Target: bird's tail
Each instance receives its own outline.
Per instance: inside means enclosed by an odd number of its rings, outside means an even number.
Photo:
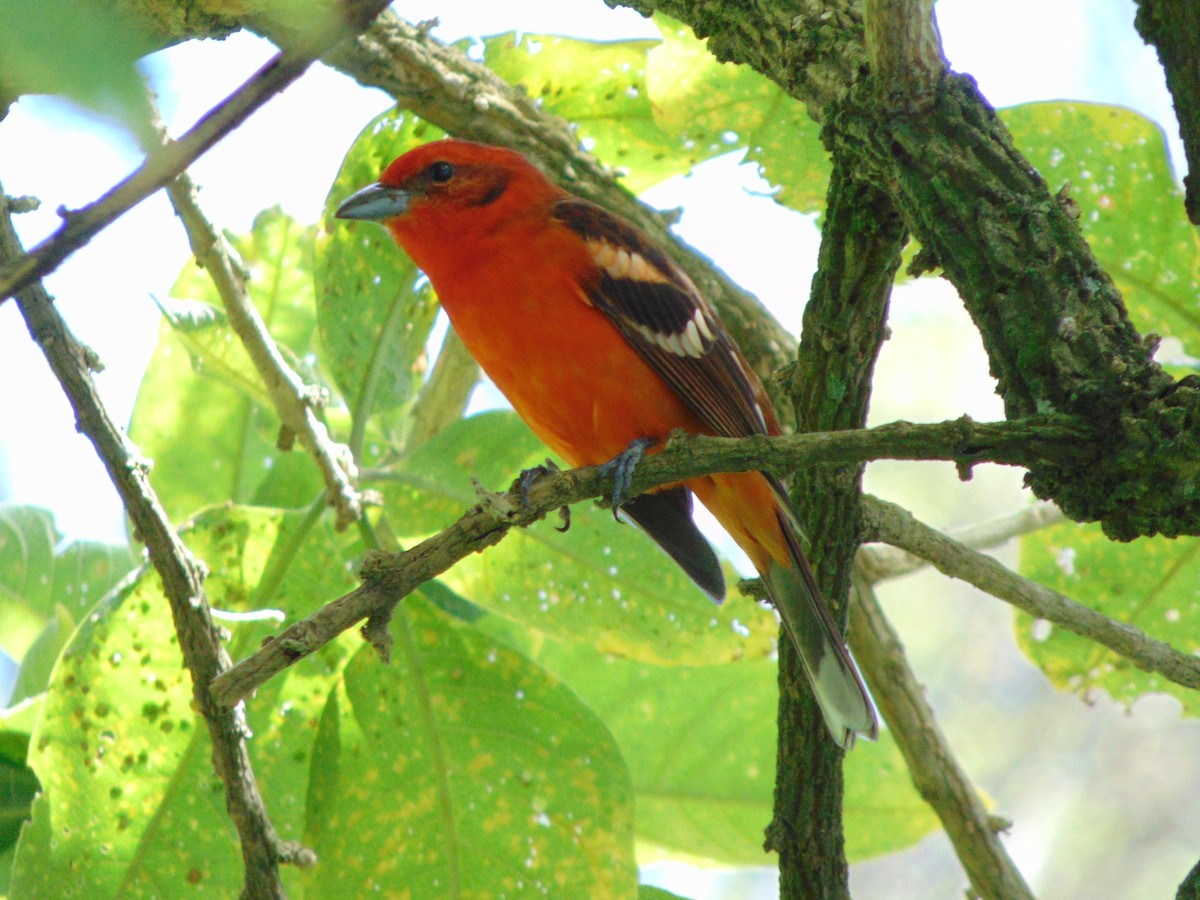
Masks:
[[[843,748],[850,749],[858,733],[874,740],[879,735],[875,709],[856,665],[817,585],[813,573],[800,545],[798,529],[784,508],[777,508],[776,513],[787,543],[792,565],[784,565],[773,560],[762,574],[772,600],[797,650],[826,723],[834,738]]]

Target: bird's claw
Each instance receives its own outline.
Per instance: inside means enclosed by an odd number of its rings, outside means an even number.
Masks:
[[[545,464],[536,466],[523,470],[518,477],[516,484],[522,506],[528,510],[532,505],[529,498],[529,493],[536,481],[546,475],[555,473],[560,471],[557,465],[551,460],[547,459]],[[564,533],[569,530],[571,522],[569,506],[559,507],[560,525],[555,526],[556,530]]]
[[[650,438],[639,438],[631,442],[625,450],[608,462],[600,466],[599,470],[605,474],[612,474],[614,485],[612,497],[612,512],[615,520],[621,508],[630,497],[633,475],[637,465],[645,455],[646,450],[654,445],[655,441]]]

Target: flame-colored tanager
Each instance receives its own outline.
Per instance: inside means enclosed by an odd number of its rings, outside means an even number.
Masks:
[[[338,218],[382,221],[400,246],[428,276],[449,319],[465,345],[531,429],[560,457],[573,466],[606,464],[632,447],[654,452],[674,430],[734,437],[781,432],[764,389],[708,302],[664,252],[629,222],[552,184],[522,156],[511,150],[456,140],[443,140],[419,146],[390,163],[379,179],[340,204]],[[625,501],[621,512],[640,525],[714,601],[722,599],[726,585],[716,556],[692,519],[692,493],[712,512],[757,567],[798,651],[829,729],[838,743],[849,747],[856,732],[874,737],[878,730],[873,706],[805,559],[793,513],[781,483],[768,473],[706,475]]]

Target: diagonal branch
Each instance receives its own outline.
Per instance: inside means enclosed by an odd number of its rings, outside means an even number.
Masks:
[[[851,606],[851,626],[856,654],[921,797],[933,808],[951,841],[977,895],[988,900],[1017,900],[1034,897],[998,837],[994,826],[970,780],[958,764],[924,696],[924,689],[909,665],[903,645],[882,610],[871,586],[858,576],[855,580],[855,601]]]
[[[228,244],[207,219],[197,203],[195,187],[189,176],[184,172],[165,186],[171,202],[184,226],[197,261],[207,272],[223,302],[231,327],[239,337],[271,398],[282,425],[279,441],[281,449],[289,449],[295,437],[314,458],[325,482],[327,503],[336,510],[337,527],[341,529],[358,519],[362,511],[362,499],[355,485],[357,472],[348,448],[333,441],[314,411],[320,398],[316,388],[308,386],[287,363],[246,290],[244,272]],[[155,113],[152,129],[156,139],[164,146],[171,145]]]
[[[1143,671],[1156,673],[1187,688],[1200,689],[1200,658],[1181,652],[1165,642],[1151,637],[1133,625],[1112,619],[1089,607],[1013,572],[991,557],[973,550],[920,522],[904,509],[877,498],[867,498],[864,508],[864,527],[866,539],[890,543],[927,560],[945,575],[963,580],[1035,617],[1040,618],[1104,646],[1126,658]]]
[[[969,548],[977,550],[997,547],[1012,539],[1067,520],[1055,505],[1043,502],[994,519],[947,531],[948,536]],[[863,575],[873,584],[914,572],[928,565],[928,561],[911,553],[889,546],[865,546],[860,549],[857,561]]]
[[[138,169],[93,203],[76,211],[60,211],[64,221],[57,231],[34,249],[0,267],[0,302],[53,271],[69,256],[115,220],[183,172],[196,159],[307,70],[317,58],[337,42],[364,29],[388,4],[386,0],[348,0],[339,6],[341,18],[298,36],[296,42],[275,56],[233,94],[204,116],[181,139],[150,154]]]
[[[280,898],[285,896],[279,870],[279,862],[312,863],[311,852],[282,841],[275,830],[259,793],[245,741],[246,727],[241,713],[215,704],[206,686],[228,667],[230,661],[212,618],[202,584],[203,571],[171,526],[148,480],[148,467],[107,413],[92,381],[93,354],[70,333],[40,282],[34,282],[17,293],[17,301],[31,335],[41,348],[75,411],[78,429],[90,439],[107,470],[161,579],[175,625],[184,662],[192,676],[194,701],[211,735],[215,770],[224,784],[227,808],[240,836],[245,874],[243,897],[252,898]],[[4,211],[0,218],[0,263],[19,259],[22,249],[11,222],[9,201],[0,190]]]

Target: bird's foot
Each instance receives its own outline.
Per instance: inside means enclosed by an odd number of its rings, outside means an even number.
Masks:
[[[633,475],[636,468],[645,455],[646,451],[657,442],[651,438],[639,438],[631,442],[625,450],[608,462],[598,467],[603,474],[612,474],[614,485],[612,497],[612,511],[615,519],[622,506],[630,497]]]
[[[532,505],[529,498],[529,493],[535,483],[541,478],[560,471],[559,467],[551,460],[547,459],[545,463],[522,471],[518,477],[516,484],[522,506],[528,510]],[[556,530],[564,533],[569,530],[571,522],[569,506],[559,507],[560,525],[555,526]]]

